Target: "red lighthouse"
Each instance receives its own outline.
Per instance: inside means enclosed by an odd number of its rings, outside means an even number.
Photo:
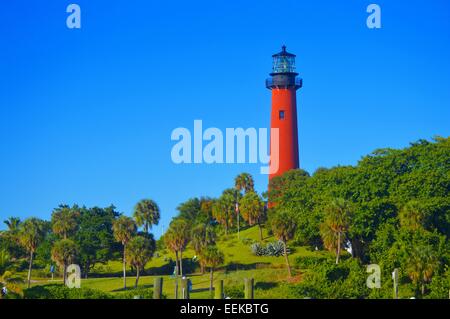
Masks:
[[[295,71],[295,55],[286,51],[286,46],[283,46],[281,52],[273,55],[273,65],[271,77],[266,80],[266,87],[272,91],[271,125],[271,129],[278,128],[278,139],[272,133],[270,143],[270,165],[269,182],[273,177],[281,175],[289,170],[299,168],[298,132],[297,121],[296,90],[302,87],[302,80]]]

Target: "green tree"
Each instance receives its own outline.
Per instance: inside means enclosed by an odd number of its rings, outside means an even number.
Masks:
[[[0,250],[0,273],[2,273],[10,266],[11,262],[11,257],[7,250],[8,249],[3,248],[1,249]]]
[[[23,258],[26,253],[23,248],[20,244],[19,237],[19,231],[21,222],[19,218],[15,217],[10,217],[3,222],[7,226],[7,230],[3,231],[0,231],[0,248],[6,249],[11,256],[17,259]]]
[[[61,205],[53,211],[51,219],[52,227],[54,233],[58,235],[62,236],[63,239],[67,239],[69,235],[72,235],[75,231],[78,225],[78,219],[80,214],[78,206],[73,206],[72,208],[67,205]]]
[[[56,242],[55,242],[51,252],[52,256],[52,260],[56,262],[63,270],[63,282],[65,286],[67,278],[67,266],[72,264],[78,254],[78,247],[74,241],[69,239],[62,239]]]
[[[324,222],[321,227],[321,234],[325,245],[328,249],[333,250],[335,249],[336,257],[336,264],[340,263],[339,262],[339,258],[341,253],[341,247],[345,239],[345,236],[348,231],[350,224],[353,211],[351,206],[348,202],[341,198],[337,198],[332,200],[329,205],[326,206],[325,211],[325,218]]]
[[[190,236],[192,245],[197,256],[200,256],[203,250],[210,245],[214,245],[216,240],[216,234],[213,227],[209,225],[202,224],[198,224],[191,229],[191,234]],[[204,274],[204,270],[205,264],[200,259],[201,273]]]
[[[156,202],[150,199],[143,199],[136,204],[133,215],[135,219],[138,226],[143,226],[146,233],[148,233],[152,226],[158,224],[160,219],[160,210]]]
[[[164,241],[167,247],[175,253],[176,257],[176,264],[177,274],[183,275],[183,252],[185,249],[189,240],[190,231],[189,226],[186,220],[182,218],[177,218],[172,221],[170,225],[168,230],[164,236]]]
[[[257,224],[259,228],[259,232],[260,242],[263,238],[262,229],[262,223],[264,219],[265,211],[264,203],[255,191],[248,191],[240,200],[239,209],[240,207],[240,212],[244,218],[247,223],[251,226]]]
[[[408,254],[407,263],[407,270],[408,274],[416,288],[416,290],[420,290],[422,297],[425,295],[425,288],[426,284],[430,282],[434,273],[438,267],[439,263],[435,253],[433,250],[433,247],[426,245],[414,245]]]
[[[178,213],[178,217],[187,220],[191,224],[205,223],[209,223],[212,219],[212,209],[213,199],[206,197],[199,197],[201,198],[194,197],[196,198],[191,198],[177,206]]]
[[[177,237],[173,229],[169,228],[166,232],[163,237],[164,245],[171,251],[175,254],[175,259],[176,267],[175,275],[178,276],[179,274],[179,258],[177,241]]]
[[[270,222],[273,234],[279,240],[283,242],[284,249],[284,253],[286,264],[288,271],[289,277],[292,277],[292,274],[288,256],[287,247],[287,242],[293,238],[297,227],[296,221],[292,214],[285,211],[276,211],[271,217]]]
[[[123,248],[123,288],[126,289],[126,247],[129,242],[135,234],[137,230],[137,226],[132,218],[125,216],[121,216],[115,220],[112,227],[115,240],[122,244]]]
[[[235,177],[235,188],[239,193],[240,196],[242,196],[242,191],[246,194],[250,192],[254,192],[254,181],[252,176],[248,173],[242,173]],[[235,197],[236,212],[237,224],[238,232],[238,236],[239,238],[240,220],[241,211],[239,207],[240,203],[240,199],[238,198],[238,194],[236,194]],[[260,227],[260,238],[262,238],[262,231]]]
[[[119,215],[114,206],[104,208],[94,207],[89,209],[85,208],[80,210],[79,227],[74,239],[79,247],[79,260],[85,278],[87,278],[89,271],[98,263],[105,263],[112,258],[112,254],[119,247],[116,247],[112,226],[114,221]]]
[[[14,217],[9,217],[8,219],[4,221],[4,223],[7,227],[9,232],[15,234],[19,231],[19,227],[21,222],[20,218]]]
[[[424,228],[425,224],[425,218],[426,216],[423,208],[420,202],[416,200],[412,200],[407,203],[401,210],[399,216],[400,224],[403,228],[415,231]]]
[[[219,199],[215,201],[212,207],[212,214],[215,219],[224,227],[225,231],[225,235],[227,235],[229,230],[234,224],[234,217],[236,213],[236,202],[239,202],[241,195],[236,189],[225,189]]]
[[[223,263],[224,263],[224,254],[215,246],[211,245],[202,251],[200,258],[204,259],[205,265],[209,267],[210,269],[210,292],[211,294],[214,287],[213,288],[214,275],[214,271],[216,267]]]
[[[254,180],[251,174],[247,173],[242,173],[235,177],[235,188],[240,191],[244,191],[245,193],[249,192],[254,191]]]
[[[144,270],[145,266],[151,258],[154,252],[155,247],[154,243],[148,238],[138,235],[131,239],[128,245],[126,253],[128,263],[136,269],[136,275],[135,288],[137,288],[141,270]]]
[[[19,232],[19,240],[22,246],[26,249],[29,254],[29,266],[27,280],[27,287],[30,288],[31,278],[31,274],[33,262],[34,254],[38,246],[44,238],[45,234],[45,225],[43,221],[39,219],[35,218],[28,218],[20,225]]]

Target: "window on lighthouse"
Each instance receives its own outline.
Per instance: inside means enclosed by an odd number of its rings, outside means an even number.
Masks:
[[[280,110],[279,113],[279,118],[280,120],[284,120],[285,118],[285,114],[284,110]]]

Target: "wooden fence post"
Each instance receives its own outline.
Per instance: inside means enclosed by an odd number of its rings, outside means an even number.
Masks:
[[[162,299],[163,280],[163,278],[161,277],[157,277],[155,278],[154,279],[153,295],[153,299]]]
[[[215,288],[215,295],[214,299],[224,299],[224,291],[223,280],[220,280],[216,283]]]
[[[245,299],[254,299],[254,279],[252,278],[245,278],[244,282],[245,284]]]

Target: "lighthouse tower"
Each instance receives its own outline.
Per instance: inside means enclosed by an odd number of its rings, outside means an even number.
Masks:
[[[266,80],[266,87],[272,91],[271,128],[278,128],[278,140],[272,134],[270,144],[270,153],[271,155],[269,181],[274,177],[281,175],[289,170],[299,168],[298,130],[297,121],[296,90],[302,87],[302,80],[295,71],[295,55],[286,51],[286,46],[283,46],[281,52],[273,55],[273,65],[271,77]]]

